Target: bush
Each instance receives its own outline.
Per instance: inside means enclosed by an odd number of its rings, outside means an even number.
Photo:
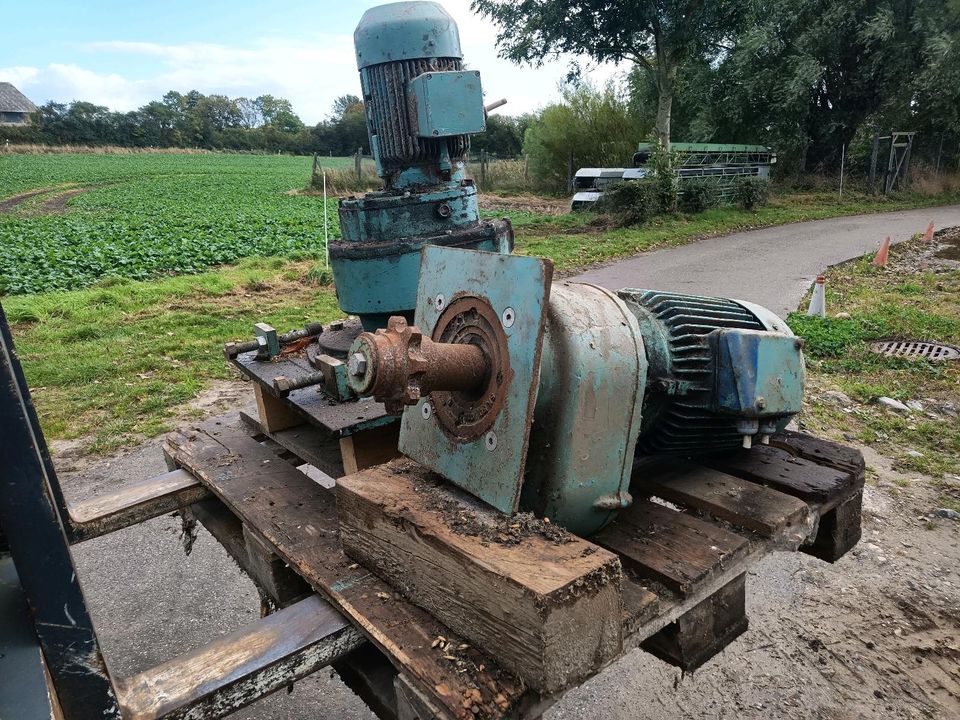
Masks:
[[[769,181],[764,178],[743,176],[737,178],[733,185],[733,200],[742,210],[752,210],[767,203],[769,195]]]
[[[698,213],[715,206],[718,201],[718,194],[716,185],[708,180],[698,179],[693,179],[682,182],[681,187],[679,201],[680,208],[686,213]]]
[[[604,192],[597,209],[613,216],[618,224],[625,226],[637,225],[642,224],[657,214],[660,210],[658,183],[650,178],[645,180],[620,182]]]

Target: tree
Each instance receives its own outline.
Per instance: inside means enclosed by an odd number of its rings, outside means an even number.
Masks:
[[[530,170],[541,185],[552,190],[560,190],[566,187],[569,160],[572,153],[579,167],[625,166],[631,162],[639,138],[643,137],[637,120],[629,111],[626,99],[620,96],[611,85],[599,90],[584,84],[564,89],[562,103],[551,105],[543,110],[539,119],[526,130],[523,150],[529,154]]]
[[[588,57],[597,62],[633,62],[648,74],[657,91],[656,133],[663,147],[669,147],[672,109],[678,68],[691,61],[718,58],[729,49],[726,42],[742,28],[751,0],[514,0],[473,0],[471,8],[493,20],[500,28],[497,41],[503,56],[515,62],[539,65],[547,58],[569,53]]]

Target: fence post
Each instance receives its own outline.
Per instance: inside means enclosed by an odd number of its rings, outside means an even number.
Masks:
[[[362,169],[361,165],[362,155],[362,147],[357,149],[355,157],[355,168],[357,180],[358,186],[362,179]]]
[[[486,189],[487,156],[487,153],[485,149],[482,149],[480,155],[480,185],[481,189]]]
[[[871,194],[876,194],[876,185],[875,185],[880,139],[879,133],[875,133],[873,139],[872,145],[868,187]]]

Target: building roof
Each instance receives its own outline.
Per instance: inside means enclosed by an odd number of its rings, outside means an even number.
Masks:
[[[5,82],[0,82],[0,112],[23,113],[30,113],[36,111],[36,106],[16,88],[12,84]]]

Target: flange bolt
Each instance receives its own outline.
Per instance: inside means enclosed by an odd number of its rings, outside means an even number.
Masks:
[[[367,360],[365,354],[358,352],[354,352],[350,357],[348,361],[348,372],[354,376],[361,377],[366,374],[367,366]]]

